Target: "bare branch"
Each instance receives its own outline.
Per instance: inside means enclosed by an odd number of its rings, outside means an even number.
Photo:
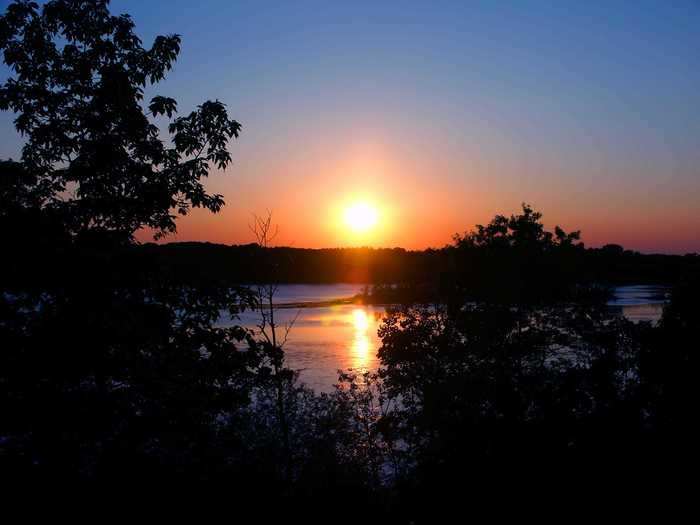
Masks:
[[[301,309],[298,309],[293,319],[289,323],[285,323],[284,330],[284,334],[282,340],[280,344],[281,349],[286,343],[288,338],[289,333],[295,324],[301,312]]]

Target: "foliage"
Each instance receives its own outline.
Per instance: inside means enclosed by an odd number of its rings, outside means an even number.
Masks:
[[[380,333],[383,344],[379,354],[383,365],[381,372],[390,396],[401,399],[406,432],[403,437],[426,466],[448,457],[470,463],[476,468],[481,464],[517,465],[535,454],[539,459],[573,460],[589,453],[588,433],[604,435],[609,429],[596,427],[605,421],[615,425],[626,408],[626,403],[636,395],[633,379],[639,374],[639,349],[633,338],[634,327],[623,320],[611,322],[601,313],[596,314],[587,309],[561,309],[557,308],[515,309],[473,304],[453,313],[436,306],[403,308],[389,316]]]
[[[263,282],[264,268],[270,264],[276,266],[279,282],[288,284],[309,283],[327,284],[337,282],[374,285],[381,289],[391,285],[399,287],[399,301],[413,297],[432,298],[437,294],[443,294],[455,286],[454,275],[463,257],[456,255],[457,249],[452,245],[441,248],[411,251],[398,248],[342,248],[320,249],[295,248],[278,246],[264,249],[256,244],[228,245],[205,242],[173,242],[160,244],[147,243],[138,248],[158,260],[159,266],[182,277],[214,277],[230,284]],[[611,251],[605,248],[588,247],[575,251],[577,276],[584,282],[608,285],[645,284],[672,285],[700,271],[700,255],[643,254],[629,250]],[[376,302],[385,303],[383,293]]]
[[[107,1],[54,0],[42,5],[22,0],[11,3],[0,20],[0,47],[13,76],[0,86],[0,108],[15,112],[15,127],[26,139],[21,162],[5,161],[0,166],[0,221],[14,250],[3,262],[0,296],[0,361],[2,461],[4,475],[115,478],[141,473],[145,478],[181,472],[207,472],[202,463],[217,443],[217,422],[222,415],[249,404],[254,380],[263,359],[254,340],[240,327],[222,328],[215,325],[223,312],[234,317],[251,302],[243,290],[210,282],[174,280],[151,260],[134,249],[133,233],[143,227],[151,228],[157,236],[175,231],[175,217],[194,206],[216,211],[224,204],[220,195],[209,195],[201,183],[211,167],[223,169],[232,161],[226,143],[240,131],[240,125],[228,117],[222,102],[205,102],[189,115],[172,119],[170,142],[163,141],[151,117],[174,116],[177,102],[157,95],[145,110],[142,106],[144,88],[163,79],[179,54],[180,38],[176,35],[157,37],[150,48],[143,48],[129,16],[111,16]]]
[[[180,50],[180,37],[176,35],[158,36],[150,48],[144,48],[133,31],[134,25],[129,16],[111,16],[105,0],[93,2],[56,0],[48,2],[40,9],[33,1],[13,2],[0,20],[0,48],[14,75],[0,86],[0,109],[14,111],[16,129],[28,138],[21,157],[48,206],[59,210],[70,232],[77,234],[91,228],[112,231],[128,237],[143,226],[151,227],[158,237],[176,230],[172,210],[185,215],[192,206],[218,211],[223,204],[222,195],[207,195],[201,181],[208,174],[210,163],[223,170],[232,160],[226,146],[228,139],[239,136],[240,124],[228,118],[222,102],[205,102],[189,115],[175,118],[169,126],[172,147],[161,140],[159,129],[147,115],[172,117],[177,110],[176,100],[156,95],[148,105],[148,113],[142,106],[145,87],[160,81],[171,68]]]
[[[566,301],[582,283],[581,264],[584,246],[580,241],[580,232],[567,233],[557,226],[554,232],[546,231],[541,220],[542,214],[533,210],[529,205],[523,204],[523,214],[506,217],[498,214],[487,226],[477,225],[475,230],[463,236],[455,235],[456,287],[474,299],[509,303]]]

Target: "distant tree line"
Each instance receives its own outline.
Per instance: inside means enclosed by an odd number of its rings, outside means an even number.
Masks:
[[[449,278],[459,260],[457,247],[452,245],[438,249],[408,250],[401,248],[345,248],[311,249],[285,247],[267,248],[268,256],[273,258],[279,268],[279,280],[284,283],[349,283],[368,284],[425,283],[437,286]],[[256,244],[238,245],[227,245],[204,242],[175,242],[163,244],[145,243],[139,249],[154,257],[160,267],[183,279],[198,275],[234,284],[256,282],[265,278],[256,262],[262,255],[262,250]],[[700,255],[643,254],[611,244],[598,248],[583,248],[576,252],[580,272],[588,281],[615,285],[636,284],[672,284],[700,270]]]

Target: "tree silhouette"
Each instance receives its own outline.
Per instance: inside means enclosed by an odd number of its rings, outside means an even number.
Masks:
[[[90,229],[107,230],[128,238],[140,227],[151,227],[158,237],[176,230],[174,211],[185,215],[192,206],[218,211],[223,204],[222,195],[208,195],[201,182],[208,174],[211,164],[223,170],[232,160],[226,146],[229,139],[238,136],[241,125],[228,117],[223,103],[207,101],[187,116],[175,118],[169,125],[171,147],[160,138],[160,130],[148,116],[172,118],[177,111],[176,100],[156,95],[146,109],[142,106],[144,88],[163,79],[180,52],[179,35],[158,36],[150,48],[144,48],[133,30],[134,24],[128,15],[114,16],[109,13],[106,0],[90,2],[56,0],[47,2],[40,10],[35,2],[21,1],[12,3],[0,21],[0,48],[14,75],[0,86],[0,109],[16,112],[15,127],[28,138],[22,152],[22,160],[26,170],[36,179],[33,185],[43,191],[44,205],[59,208],[71,233],[78,234]]]
[[[247,404],[259,358],[255,343],[241,327],[216,327],[222,311],[234,317],[246,304],[247,296],[241,290],[211,282],[175,279],[134,248],[134,233],[141,228],[151,228],[157,237],[176,231],[176,216],[199,206],[216,213],[223,204],[223,197],[206,193],[202,181],[212,168],[224,169],[232,160],[226,144],[240,132],[240,124],[228,117],[223,102],[205,102],[187,116],[174,118],[177,106],[172,98],[157,96],[143,107],[143,88],[162,80],[178,56],[180,36],[158,36],[150,48],[144,48],[128,15],[111,16],[107,1],[54,0],[43,5],[21,0],[11,3],[0,20],[0,47],[13,76],[0,86],[0,108],[15,112],[15,128],[26,137],[21,162],[5,161],[0,166],[0,219],[14,251],[3,261],[0,304],[2,435],[7,436],[2,457],[5,475],[54,475],[111,478],[142,473],[145,479],[184,471],[196,476],[217,470],[202,463],[217,457],[217,420]],[[170,140],[163,140],[157,123],[170,118]]]
[[[403,305],[390,310],[381,327],[380,374],[387,399],[395,401],[393,439],[405,444],[412,462],[399,499],[412,518],[427,510],[419,501],[455,501],[472,490],[495,482],[502,488],[512,481],[520,491],[524,482],[579,481],[592,477],[602,484],[611,473],[626,484],[641,483],[653,486],[694,454],[693,385],[697,370],[697,278],[677,287],[658,327],[645,323],[636,324],[612,314],[605,306],[604,295],[579,272],[584,254],[578,233],[567,234],[557,227],[552,234],[543,227],[540,214],[524,205],[522,215],[500,216],[464,236],[458,236],[453,250],[456,286],[432,304]]]
[[[505,303],[532,303],[570,300],[575,296],[581,300],[581,290],[587,283],[581,268],[584,246],[580,239],[580,232],[567,233],[557,226],[553,232],[547,231],[541,221],[542,214],[533,210],[528,204],[522,204],[522,214],[508,216],[498,215],[487,225],[477,225],[474,230],[464,235],[455,235],[454,251],[456,274],[456,285],[460,292],[475,299]]]

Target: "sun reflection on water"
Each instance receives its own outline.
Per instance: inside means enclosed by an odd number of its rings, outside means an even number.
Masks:
[[[368,333],[369,328],[371,324],[370,319],[366,311],[361,308],[354,308],[351,315],[351,320],[354,331],[354,336],[351,347],[352,355],[353,368],[366,368],[370,357],[371,345],[370,339]]]

